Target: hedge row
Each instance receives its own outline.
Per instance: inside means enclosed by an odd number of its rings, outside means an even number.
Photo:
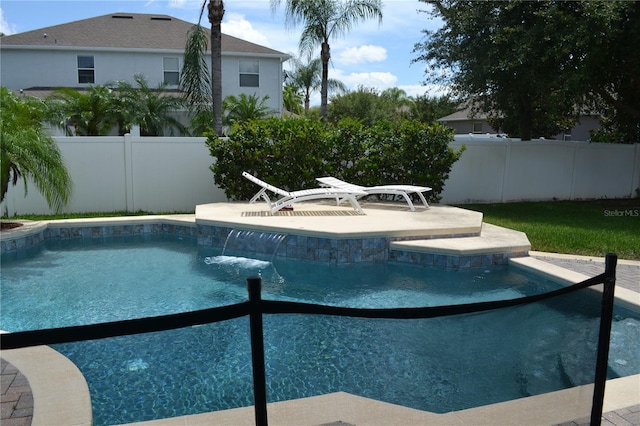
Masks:
[[[406,121],[394,123],[383,122],[367,127],[352,119],[346,119],[334,124],[303,118],[270,118],[245,122],[234,126],[228,138],[219,138],[214,135],[208,135],[207,145],[214,160],[211,168],[216,183],[224,190],[227,197],[236,200],[248,200],[259,190],[256,185],[242,177],[242,172],[246,171],[273,185],[290,191],[318,187],[315,177],[332,176],[354,183],[366,186],[385,184],[411,184],[432,187],[433,191],[427,195],[433,201],[439,200],[445,182],[454,163],[465,149],[454,151],[448,144],[454,139],[452,130],[437,123],[427,124],[416,121]]]

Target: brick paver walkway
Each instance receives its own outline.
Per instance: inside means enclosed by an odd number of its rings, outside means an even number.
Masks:
[[[1,360],[1,391],[0,400],[1,410],[0,423],[4,426],[26,426],[31,425],[33,413],[33,396],[27,378],[16,368],[5,360]]]

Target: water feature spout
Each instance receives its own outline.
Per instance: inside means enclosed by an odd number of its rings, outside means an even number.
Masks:
[[[227,236],[222,251],[224,257],[226,250],[233,250],[270,255],[270,261],[276,255],[282,243],[286,239],[287,234],[272,233],[259,231],[232,229]]]

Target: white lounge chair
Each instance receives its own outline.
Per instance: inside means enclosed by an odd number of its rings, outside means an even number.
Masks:
[[[323,186],[338,189],[342,189],[348,191],[355,191],[359,190],[365,192],[366,195],[381,194],[399,195],[403,197],[409,206],[412,212],[416,210],[411,200],[409,194],[417,194],[425,207],[430,208],[422,192],[427,192],[432,190],[433,188],[410,185],[382,185],[370,187],[361,186],[343,181],[333,177],[322,177],[317,179]],[[343,199],[338,199],[338,203],[342,203]],[[360,198],[361,196],[356,197]]]
[[[250,204],[261,198],[265,200],[269,206],[271,215],[285,207],[298,202],[316,199],[335,198],[342,200],[348,200],[359,214],[365,215],[356,198],[367,195],[363,190],[349,190],[337,188],[323,187],[295,191],[293,192],[286,191],[261,180],[247,172],[243,172],[242,175],[249,180],[262,187],[251,199]],[[282,197],[272,202],[267,193],[269,191]]]

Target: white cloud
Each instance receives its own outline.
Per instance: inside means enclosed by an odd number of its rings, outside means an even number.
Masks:
[[[363,45],[365,46],[347,48],[343,50],[337,55],[336,62],[340,64],[349,65],[368,62],[380,62],[387,59],[387,51],[384,47],[372,45]]]
[[[255,29],[253,27],[252,23],[247,20],[244,15],[235,13],[225,14],[225,18],[221,26],[221,30],[225,34],[239,38],[254,43],[264,46],[270,47],[269,39],[266,35]]]
[[[399,88],[405,91],[408,96],[419,96],[426,95],[430,97],[440,97],[448,94],[449,90],[447,86],[437,85],[431,84],[429,85],[400,85]]]
[[[9,35],[13,34],[17,32],[16,27],[16,26],[9,23],[5,20],[3,11],[4,10],[0,9],[0,32]]]
[[[188,9],[200,9],[203,3],[199,0],[169,0],[169,8]],[[157,1],[155,0],[147,0],[146,7]],[[206,14],[206,9],[205,12]]]
[[[370,72],[343,74],[341,71],[335,70],[337,72],[330,73],[330,78],[335,78],[343,82],[351,90],[361,86],[368,88],[374,88],[382,90],[395,86],[398,79],[395,75],[389,72]]]
[[[187,0],[170,0],[169,2],[169,6],[173,8],[180,8],[185,6],[186,3],[187,5]],[[147,5],[151,4],[149,3],[151,2],[147,2]]]

